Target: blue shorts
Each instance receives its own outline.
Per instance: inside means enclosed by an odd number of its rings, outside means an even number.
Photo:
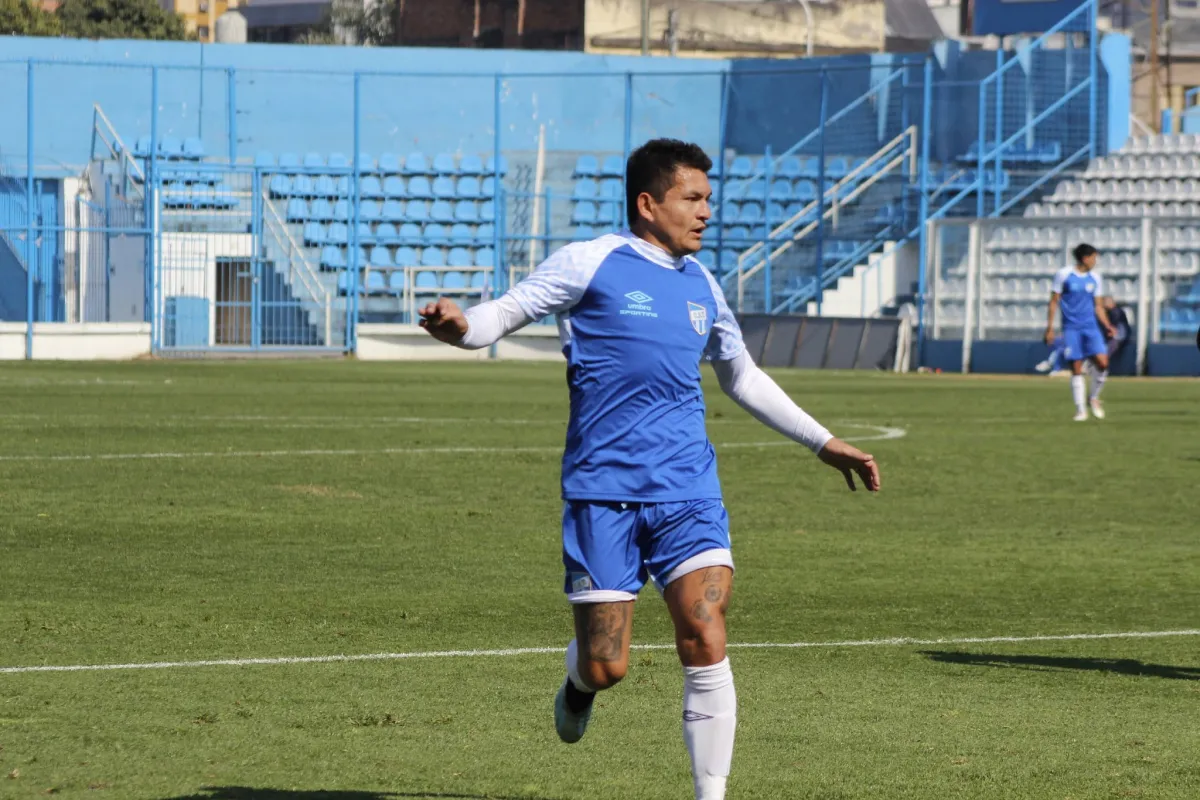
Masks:
[[[1092,328],[1078,329],[1064,329],[1063,334],[1064,343],[1063,356],[1067,361],[1075,362],[1107,353],[1107,344],[1099,327],[1093,326]]]
[[[723,566],[733,567],[727,513],[720,499],[658,503],[644,503],[565,501],[563,515],[563,561],[566,572],[564,589],[571,604],[633,601],[649,577],[661,588],[680,576],[706,567]]]

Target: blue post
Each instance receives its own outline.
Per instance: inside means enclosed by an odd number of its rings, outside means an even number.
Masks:
[[[719,112],[719,151],[714,159],[717,165],[718,185],[716,193],[716,207],[718,212],[716,265],[717,275],[723,275],[726,266],[723,262],[723,235],[725,224],[723,203],[724,199],[725,175],[726,168],[724,155],[727,145],[728,103],[728,73],[722,72],[720,77],[721,85],[721,104]]]
[[[770,313],[773,307],[772,300],[772,267],[770,254],[771,244],[770,194],[772,171],[772,155],[771,148],[768,143],[764,149],[764,157],[763,228],[764,236],[763,241],[765,261],[764,271],[765,275],[764,302],[764,313]]]
[[[986,87],[988,83],[988,79],[982,79],[979,84],[977,124],[977,135],[978,155],[976,161],[975,177],[973,182],[976,186],[976,217],[981,218],[985,215],[985,191],[983,177],[986,161]]]
[[[199,85],[198,110],[197,137],[203,139],[204,88],[205,70],[205,56],[206,48],[202,42],[200,45],[199,70]]]
[[[1000,47],[996,52],[996,62],[997,73],[996,77],[995,118],[995,128],[996,164],[994,176],[994,211],[1000,208],[1002,204],[1001,174],[1003,157],[1001,150],[1001,146],[1004,140],[1003,131],[1003,109],[1004,75],[1000,70],[1004,63],[1004,50]],[[984,173],[981,166],[980,173],[981,181]],[[981,185],[981,194],[984,189]]]
[[[160,232],[157,223],[157,206],[158,192],[157,157],[159,137],[158,128],[159,82],[158,67],[151,69],[151,104],[150,151],[144,197],[145,205],[145,216],[148,230],[146,264],[148,288],[146,305],[150,318],[152,329],[152,346],[156,349],[162,346],[162,330],[164,321],[159,314],[166,307],[159,303],[160,279],[156,257],[158,252],[157,242]]]
[[[1088,13],[1089,24],[1089,46],[1088,50],[1089,68],[1089,158],[1096,158],[1099,154],[1097,145],[1098,109],[1098,35],[1097,30],[1098,18],[1098,0],[1090,0]]]
[[[494,260],[494,281],[499,293],[508,287],[508,273],[501,269],[501,255],[504,249],[505,237],[503,208],[506,201],[504,192],[502,191],[500,169],[502,146],[501,132],[502,126],[502,104],[503,76],[498,72],[494,77],[494,139],[493,143],[495,170],[494,178],[495,188]]]
[[[918,365],[920,365],[923,354],[924,334],[924,308],[927,285],[927,270],[926,265],[928,242],[928,222],[929,204],[927,180],[930,152],[933,67],[933,57],[927,55],[924,68],[923,102],[921,128],[921,150],[919,166],[919,183],[918,284],[917,309],[918,315]]]
[[[227,71],[227,93],[228,107],[227,111],[228,119],[227,129],[229,157],[230,163],[236,163],[238,149],[237,140],[236,71],[230,67]]]
[[[628,71],[625,75],[624,135],[623,154],[625,163],[627,163],[632,149],[633,87],[633,73]],[[627,204],[627,194],[622,192],[622,220],[619,227],[624,228],[629,218]]]
[[[252,303],[251,308],[251,348],[258,351],[262,347],[263,311],[263,280],[261,234],[262,208],[262,172],[256,167],[251,174],[252,193],[251,242]]]
[[[825,67],[820,69],[820,80],[821,90],[819,112],[820,125],[817,184],[818,183],[816,210],[817,215],[816,244],[817,280],[816,291],[817,316],[822,314],[824,280],[824,206],[825,202],[826,150],[825,122],[827,118],[828,92],[829,87]]]
[[[906,132],[910,124],[910,112],[908,98],[911,89],[909,75],[910,65],[905,63],[902,74],[901,109],[901,131]],[[900,212],[901,226],[907,226],[909,217],[909,193],[906,188],[900,195]]]
[[[543,260],[550,256],[552,247],[551,228],[552,215],[551,210],[551,204],[553,193],[547,188],[544,193],[543,220]],[[537,243],[531,243],[531,248]]]
[[[34,152],[35,133],[34,116],[34,62],[31,58],[27,66],[26,181],[26,229],[25,256],[27,275],[26,286],[27,318],[25,359],[33,359],[33,326],[35,319],[34,299],[35,295],[34,255],[35,251],[34,208],[34,171],[35,167]]]
[[[355,71],[353,79],[353,166],[351,181],[352,222],[350,236],[350,260],[351,272],[348,284],[348,303],[349,311],[346,322],[346,347],[351,352],[355,352],[357,347],[357,328],[359,284],[363,265],[359,263],[359,245],[358,228],[359,204],[358,171],[361,140],[361,73]]]

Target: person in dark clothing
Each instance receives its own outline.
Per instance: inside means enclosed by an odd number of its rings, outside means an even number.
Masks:
[[[1108,314],[1109,320],[1113,330],[1113,335],[1106,335],[1107,352],[1110,360],[1126,345],[1131,333],[1131,328],[1126,310],[1118,305],[1112,296],[1104,296],[1103,302]]]

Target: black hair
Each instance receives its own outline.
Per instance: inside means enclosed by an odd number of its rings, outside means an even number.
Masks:
[[[637,199],[642,193],[648,193],[658,202],[663,201],[668,190],[674,185],[676,172],[679,167],[691,167],[706,173],[711,169],[713,162],[699,145],[675,139],[659,138],[647,142],[631,153],[626,166],[626,191],[628,224],[632,227],[639,218]]]
[[[1096,248],[1086,243],[1081,243],[1072,250],[1073,256],[1077,264],[1082,264],[1084,259],[1098,252]]]

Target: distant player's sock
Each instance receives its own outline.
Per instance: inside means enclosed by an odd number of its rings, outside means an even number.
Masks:
[[[736,696],[730,664],[727,658],[717,664],[703,667],[685,667],[683,729],[685,742],[692,762],[696,800],[724,800],[725,786],[731,763],[736,725]]]
[[[572,713],[578,714],[587,709],[594,699],[595,691],[580,675],[578,668],[578,647],[576,639],[572,639],[567,648],[566,664],[568,679],[566,687],[566,704]]]
[[[1086,411],[1085,398],[1086,400],[1086,387],[1084,375],[1080,374],[1071,376],[1071,387],[1073,396],[1077,411],[1083,412]]]
[[[1090,396],[1090,400],[1097,400],[1108,376],[1108,369],[1101,371],[1094,371],[1092,381]]]

